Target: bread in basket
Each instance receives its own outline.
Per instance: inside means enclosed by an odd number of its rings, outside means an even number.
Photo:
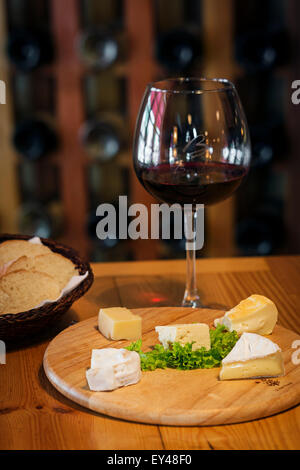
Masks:
[[[46,246],[50,248],[52,252],[57,253],[69,259],[74,264],[80,275],[88,273],[87,277],[77,286],[58,300],[44,305],[40,307],[18,313],[6,313],[0,315],[0,340],[8,342],[13,342],[17,339],[34,335],[56,321],[70,308],[72,304],[87,292],[94,280],[93,273],[89,264],[81,259],[76,251],[69,247],[51,240],[41,238],[41,242]],[[0,245],[9,240],[28,240],[33,237],[20,235],[4,234],[0,236]]]

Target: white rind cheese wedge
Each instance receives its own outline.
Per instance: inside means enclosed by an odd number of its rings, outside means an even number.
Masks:
[[[134,384],[140,381],[141,377],[141,371],[140,358],[139,354],[134,351],[129,351],[125,349],[106,348],[98,350],[92,350],[91,368],[86,371],[86,377],[90,390],[95,391],[110,391],[120,387]]]
[[[235,330],[239,335],[245,332],[249,332],[264,335],[268,335],[272,333],[278,318],[278,311],[276,305],[269,299],[261,295],[252,295],[241,302],[235,307],[225,313],[224,317],[215,320],[214,325],[222,324],[230,331]]]
[[[208,350],[211,348],[210,336],[209,332],[209,328],[207,324],[197,323],[192,324],[181,324],[164,326],[160,326],[154,327],[159,336],[159,341],[161,342],[165,349],[169,349],[169,343],[179,342],[182,345],[189,343],[194,342],[192,349],[195,350],[204,347]]]
[[[276,377],[284,375],[284,365],[281,350],[278,345],[267,338],[253,333],[243,333],[231,351],[222,361],[222,366],[219,378],[223,380],[268,377]]]
[[[142,319],[138,315],[134,315],[129,309],[120,307],[115,307],[113,308],[108,308],[100,309],[98,317],[98,329],[106,338],[116,340],[136,340],[141,338],[142,334]]]

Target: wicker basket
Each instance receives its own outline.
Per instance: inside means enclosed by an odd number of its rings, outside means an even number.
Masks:
[[[53,251],[58,253],[66,257],[72,261],[78,269],[80,274],[84,274],[88,271],[88,276],[75,288],[56,302],[49,303],[39,308],[34,309],[16,314],[8,314],[0,315],[0,340],[7,342],[14,342],[19,339],[26,337],[32,336],[39,332],[57,320],[70,308],[73,303],[86,293],[93,283],[94,277],[89,263],[85,262],[81,259],[76,251],[71,248],[48,239],[41,238],[41,241]],[[27,240],[32,238],[28,236],[5,234],[0,236],[0,244],[8,240]]]

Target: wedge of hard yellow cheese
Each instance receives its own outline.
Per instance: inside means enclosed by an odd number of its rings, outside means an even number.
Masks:
[[[98,317],[98,329],[106,338],[116,340],[136,340],[141,338],[142,334],[142,321],[141,317],[132,313],[129,309],[121,307],[114,307],[112,308],[108,308],[100,309]]]
[[[241,302],[235,307],[225,313],[224,317],[215,320],[214,325],[222,324],[230,331],[235,330],[239,335],[245,332],[254,333],[262,335],[268,335],[272,333],[278,318],[278,311],[276,305],[269,299],[261,295],[252,295]]]

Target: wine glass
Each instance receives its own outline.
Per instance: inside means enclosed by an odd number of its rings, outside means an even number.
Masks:
[[[223,79],[185,78],[173,78],[152,83],[147,86],[138,115],[134,140],[134,166],[136,174],[145,189],[161,202],[171,204],[190,205],[191,211],[184,211],[186,227],[192,222],[192,227],[195,231],[197,217],[196,204],[209,205],[226,199],[238,188],[248,171],[251,155],[249,133],[247,123],[237,91],[230,81]],[[202,307],[196,283],[196,271],[195,267],[196,249],[186,249],[187,265],[186,287],[182,306]]]

